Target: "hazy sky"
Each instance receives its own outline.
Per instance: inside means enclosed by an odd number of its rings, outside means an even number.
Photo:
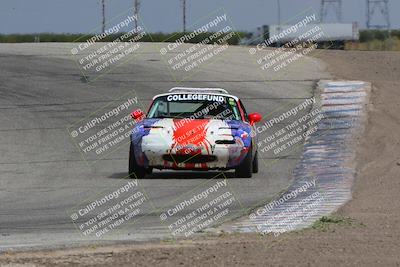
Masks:
[[[87,33],[101,25],[101,0],[0,0],[0,33],[34,33],[38,32],[73,33]],[[238,30],[250,30],[260,25],[277,23],[277,0],[187,0],[187,22],[188,26],[200,18],[222,7],[224,8]],[[142,0],[140,14],[148,32],[170,32],[182,30],[182,12],[180,0]],[[311,7],[319,14],[321,0],[280,0],[282,21],[286,20]],[[343,22],[357,21],[361,28],[365,28],[366,20],[366,0],[343,0]],[[108,20],[132,7],[134,0],[106,0],[106,16]],[[400,28],[400,0],[389,0],[390,17],[392,28]],[[377,12],[377,22],[381,21]]]

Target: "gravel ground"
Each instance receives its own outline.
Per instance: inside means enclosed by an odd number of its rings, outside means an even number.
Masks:
[[[252,234],[228,235],[198,238],[194,240],[170,241],[121,245],[109,247],[96,247],[40,252],[8,253],[0,256],[0,264],[25,264],[21,266],[45,265],[50,266],[59,265],[116,266],[171,266],[182,265],[203,266],[216,265],[229,266],[233,265],[260,266],[270,265],[285,266],[289,265],[308,266],[400,266],[400,228],[398,227],[400,219],[400,202],[398,196],[400,185],[400,92],[400,53],[393,52],[324,51],[317,56],[329,64],[329,70],[335,77],[356,80],[370,81],[373,85],[368,123],[364,137],[360,140],[357,161],[358,173],[354,187],[353,200],[339,210],[337,216],[344,219],[336,223],[326,223],[317,228],[284,234],[277,237]]]

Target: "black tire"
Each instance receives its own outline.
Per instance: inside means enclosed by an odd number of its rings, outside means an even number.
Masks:
[[[239,178],[250,178],[252,177],[253,167],[252,154],[251,147],[246,156],[243,160],[240,165],[238,165],[235,169],[235,176]]]
[[[252,173],[258,173],[259,169],[258,164],[258,151],[256,151],[253,161],[252,166],[253,164],[252,169]]]
[[[133,145],[132,142],[130,146],[129,161],[129,177],[133,179],[140,179],[145,177],[146,173],[146,168],[143,167],[138,165],[136,161],[134,153]]]
[[[146,169],[146,174],[150,175],[151,174],[153,173],[153,169],[154,168],[150,167]]]

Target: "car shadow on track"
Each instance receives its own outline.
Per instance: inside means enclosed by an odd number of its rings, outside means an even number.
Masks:
[[[157,171],[141,179],[211,179],[215,178],[222,179],[227,178],[232,179],[234,178],[243,179],[245,178],[235,177],[234,172],[198,172],[176,171],[177,172],[169,171]],[[127,172],[120,172],[116,173],[113,173],[107,177],[109,178],[116,179],[129,179]]]

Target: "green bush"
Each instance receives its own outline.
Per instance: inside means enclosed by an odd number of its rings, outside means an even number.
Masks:
[[[383,41],[389,38],[389,32],[386,30],[360,30],[360,42],[368,42],[374,40],[378,40]],[[392,30],[391,32],[391,36],[396,36],[400,37],[400,31],[398,30]]]
[[[18,43],[35,42],[35,40],[40,40],[40,42],[84,42],[88,40],[95,35],[81,34],[69,34],[41,33],[37,34],[0,34],[0,43]],[[141,40],[143,42],[174,42],[184,35],[185,33],[181,32],[169,33],[162,33],[153,33],[144,36]],[[198,43],[215,33],[209,32],[207,33],[203,33],[196,36],[192,39],[188,41],[191,43]],[[228,44],[233,45],[238,44],[240,38],[246,34],[242,32],[235,32],[235,35],[228,39]],[[124,33],[110,35],[103,39],[102,42],[109,42],[114,40],[123,35]],[[223,34],[220,38],[224,37],[227,34]]]

